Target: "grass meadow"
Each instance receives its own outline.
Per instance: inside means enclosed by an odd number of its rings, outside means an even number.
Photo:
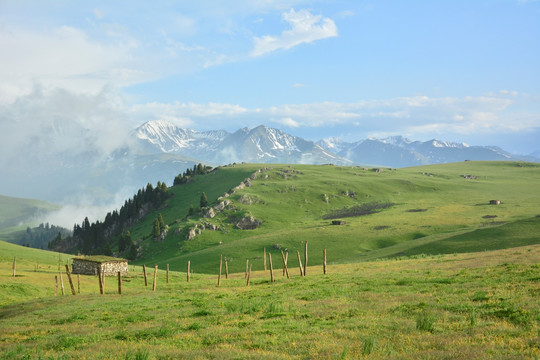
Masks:
[[[118,294],[117,278],[106,277],[105,294],[100,296],[97,276],[79,276],[80,292],[73,297],[64,268],[72,256],[23,247],[0,241],[0,359],[379,359],[540,359],[540,164],[508,162],[467,162],[401,169],[384,169],[380,172],[360,167],[240,164],[221,168],[186,184],[168,189],[174,194],[165,205],[131,228],[132,238],[142,247],[142,256],[130,265],[130,275],[123,278],[123,295]],[[263,167],[246,187],[228,195],[231,204],[211,218],[187,216],[191,203],[197,208],[202,191],[214,207],[218,198]],[[152,221],[161,213],[170,230],[162,241],[150,237]],[[263,223],[255,230],[239,230],[233,224],[244,216],[253,216]],[[301,277],[295,250],[302,252],[307,240],[309,258],[307,276]],[[226,257],[230,275],[218,288],[219,255]],[[273,257],[275,283],[263,269],[264,250]],[[218,230],[206,230],[189,241],[185,236],[188,229],[201,224]],[[283,277],[281,251],[288,251],[290,279]],[[62,272],[66,296],[55,295],[55,279]],[[244,270],[247,259],[254,269],[247,287]],[[328,274],[322,274],[322,249],[327,249]],[[158,264],[157,291],[152,291],[154,265]],[[149,286],[143,285],[142,264],[147,265]],[[343,216],[344,225],[330,225],[334,215]],[[378,210],[365,216],[344,217],[354,211],[359,212]],[[191,261],[191,282],[186,282],[186,262]],[[170,264],[169,283],[163,269]],[[501,205],[489,205],[490,200],[501,200]],[[15,278],[12,271],[14,257],[17,265]]]
[[[58,274],[58,254],[25,248],[0,242],[0,359],[315,359],[393,358],[398,359],[435,358],[502,359],[532,359],[540,357],[540,244],[478,253],[440,255],[370,261],[353,264],[330,265],[325,276],[320,266],[309,266],[306,277],[300,277],[298,268],[290,268],[291,279],[283,278],[281,266],[274,260],[275,283],[271,283],[269,273],[254,271],[248,288],[243,272],[232,274],[217,287],[217,275],[193,273],[189,284],[183,271],[170,271],[168,285],[164,270],[158,270],[156,292],[152,291],[153,268],[149,272],[149,286],[145,288],[141,268],[130,266],[130,276],[123,278],[123,295],[117,295],[117,278],[107,277],[105,295],[100,295],[96,276],[80,276],[82,293],[72,296],[64,273],[66,296],[54,296],[54,276]],[[16,278],[12,277],[12,255],[18,255]],[[310,258],[317,258],[317,254],[310,252]]]
[[[540,190],[540,165],[514,162],[467,162],[398,169],[383,169],[379,173],[370,168],[321,165],[240,164],[222,168],[208,175],[198,177],[190,184],[170,188],[174,194],[165,207],[148,216],[146,220],[132,228],[132,238],[140,241],[144,256],[135,263],[156,262],[162,267],[167,263],[182,268],[188,259],[198,266],[198,272],[215,273],[216,261],[221,253],[230,260],[230,268],[238,273],[244,270],[246,258],[253,262],[254,270],[262,270],[262,261],[258,261],[264,248],[278,258],[282,249],[288,249],[294,256],[296,250],[303,251],[303,244],[307,240],[313,253],[321,253],[324,248],[328,248],[328,261],[334,264],[424,254],[456,253],[491,250],[540,243]],[[259,169],[267,169],[250,181],[250,186],[235,192],[226,199],[232,203],[212,219],[200,216],[186,217],[191,203],[197,208],[201,192],[205,191],[212,206],[217,203],[216,199]],[[370,215],[342,218],[346,225],[334,226],[325,216],[341,210],[370,204],[394,204]],[[171,226],[167,236],[162,242],[149,238],[156,213],[162,213],[166,223]],[[252,230],[239,230],[234,225],[235,221],[245,215],[250,215],[263,222],[259,228]],[[202,223],[215,225],[219,231],[206,230],[191,240],[186,239],[187,229]],[[492,199],[501,200],[501,205],[488,205]],[[315,257],[312,264],[321,265],[321,257]],[[296,255],[289,260],[296,265]],[[461,175],[474,175],[472,180]]]

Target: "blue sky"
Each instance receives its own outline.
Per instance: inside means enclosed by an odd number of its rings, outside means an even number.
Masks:
[[[69,119],[99,133],[133,128],[148,120],[164,119],[181,126],[202,130],[221,128],[232,131],[245,126],[267,125],[313,140],[334,136],[353,141],[369,137],[403,135],[415,140],[441,139],[479,145],[498,145],[512,152],[527,154],[540,149],[540,2],[531,0],[453,1],[296,1],[292,0],[184,1],[46,1],[0,0],[0,133],[6,134],[7,124],[24,136],[40,134],[56,118]],[[104,135],[103,146],[112,148],[122,136],[108,137]],[[16,139],[5,135],[0,140],[6,147]]]

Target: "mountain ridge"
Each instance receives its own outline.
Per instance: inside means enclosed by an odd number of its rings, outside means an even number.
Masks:
[[[472,146],[468,144],[452,142],[434,138],[427,141],[411,140],[399,135],[380,139],[376,138],[361,139],[355,142],[347,142],[335,137],[313,141],[289,134],[282,130],[261,125],[254,128],[244,127],[232,133],[222,130],[217,130],[200,132],[191,129],[178,127],[164,120],[147,121],[136,129],[134,133],[141,147],[153,153],[163,152],[181,154],[215,164],[238,162],[288,163],[305,164],[321,164],[330,163],[338,165],[376,165],[396,167],[404,167],[473,160],[519,160],[536,161],[540,160],[529,156],[514,155],[496,146]]]

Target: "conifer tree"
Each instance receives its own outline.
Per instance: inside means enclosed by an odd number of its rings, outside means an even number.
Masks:
[[[132,244],[129,249],[128,255],[127,256],[129,260],[135,260],[137,256],[137,246],[136,248],[135,244]]]
[[[126,241],[124,233],[123,232],[120,236],[120,238],[118,244],[119,252],[123,252],[126,248]]]
[[[106,242],[103,248],[103,254],[107,256],[111,256],[113,255],[112,251],[108,242]]]
[[[208,206],[208,202],[207,197],[205,193],[206,192],[203,192],[200,199],[200,208],[203,208]]]
[[[188,216],[190,216],[194,215],[195,211],[193,204],[191,204],[188,212]]]
[[[159,225],[159,220],[156,218],[154,221],[153,227],[153,231],[152,234],[154,238],[158,237],[161,233],[160,224]]]
[[[157,218],[159,222],[160,229],[165,229],[165,224],[161,213],[160,213]]]

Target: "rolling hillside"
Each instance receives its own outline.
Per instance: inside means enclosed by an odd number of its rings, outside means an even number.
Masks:
[[[262,254],[264,248],[277,257],[282,249],[290,252],[289,267],[296,267],[296,250],[303,251],[304,242],[308,240],[310,252],[320,254],[327,247],[329,263],[348,263],[380,258],[414,255],[479,251],[540,243],[540,192],[536,189],[540,179],[540,166],[536,164],[509,162],[462,162],[400,169],[375,169],[356,167],[297,165],[267,165],[245,164],[223,167],[186,185],[172,187],[173,196],[164,208],[146,217],[144,221],[131,229],[133,239],[140,242],[143,256],[136,263],[156,263],[163,267],[167,263],[181,270],[189,259],[195,272],[216,273],[220,254],[227,257],[231,271],[243,271],[247,258],[257,271],[263,268]],[[370,215],[342,218],[344,225],[331,225],[332,220],[326,218],[335,211],[358,206],[379,207],[380,203],[390,205]],[[206,193],[215,213],[213,218],[206,217],[208,209],[196,216],[187,217],[190,203],[197,207],[202,192]],[[164,240],[151,239],[152,223],[159,212],[170,227]],[[252,217],[261,224],[253,230],[241,230],[235,225]],[[322,256],[310,256],[309,265],[321,264]],[[249,177],[242,189],[231,190]],[[501,205],[489,205],[490,200],[501,200]],[[494,233],[503,235],[491,240]],[[190,230],[194,237],[188,239]],[[227,192],[231,194],[219,199]]]
[[[0,195],[0,237],[4,239],[10,235],[6,235],[11,232],[24,229],[24,224],[32,224],[32,218],[35,218],[33,225],[38,225],[37,216],[42,215],[49,211],[58,210],[60,206],[46,202],[37,200],[17,198]]]

